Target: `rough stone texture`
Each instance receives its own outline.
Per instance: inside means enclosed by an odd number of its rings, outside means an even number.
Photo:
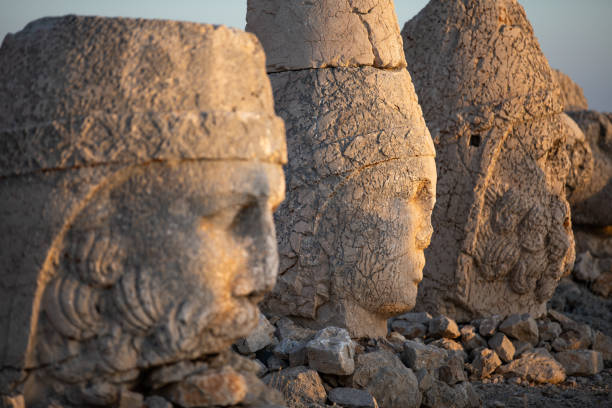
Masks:
[[[391,323],[391,328],[404,336],[409,339],[418,338],[424,337],[427,333],[427,327],[423,324],[419,323],[415,323],[404,320],[396,320]]]
[[[530,343],[525,341],[515,340],[511,340],[513,345],[515,349],[515,358],[520,357],[523,353],[527,352],[532,351],[534,350],[534,346]]]
[[[451,355],[452,354],[460,356],[464,361],[467,357],[467,354],[461,344],[457,342],[450,339],[442,338],[428,343],[428,347],[429,346],[437,347],[452,352],[447,354]]]
[[[465,350],[468,351],[481,347],[486,347],[487,343],[485,339],[484,339],[476,332],[476,328],[472,325],[467,325],[461,328],[461,342]]]
[[[539,348],[529,352],[524,353],[520,358],[515,360],[510,363],[499,368],[498,372],[506,376],[517,376],[524,380],[532,382],[557,384],[564,381],[566,377],[565,371],[562,365],[552,357],[546,349]]]
[[[503,362],[508,363],[514,359],[515,351],[514,345],[512,343],[503,333],[496,333],[488,342],[489,347],[496,352]]]
[[[310,367],[322,373],[341,375],[348,375],[352,374],[355,368],[354,362],[355,346],[348,333],[345,329],[334,327],[328,327],[318,332],[313,339],[306,344],[306,351],[308,358],[308,362]]]
[[[481,319],[479,326],[479,335],[488,337],[492,336],[496,331],[499,325],[505,318],[501,315],[494,315]]]
[[[601,332],[597,331],[594,336],[593,344],[592,345],[592,349],[601,353],[604,361],[607,362],[612,362],[612,338],[606,335]]]
[[[401,355],[402,360],[406,366],[415,371],[426,369],[429,371],[433,371],[439,367],[440,367],[447,357],[448,353],[443,349],[432,346],[426,345],[410,340],[404,343],[404,349]]]
[[[280,275],[273,294],[262,305],[268,314],[290,316],[303,325],[318,329],[330,326],[347,328],[352,337],[386,337],[388,317],[413,309],[425,259],[423,251],[427,246],[432,233],[430,215],[435,199],[436,176],[433,144],[424,122],[408,72],[404,69],[385,70],[368,66],[356,68],[333,68],[300,70],[270,74],[277,112],[286,122],[290,164],[286,168],[288,196],[276,215],[280,260]],[[301,42],[291,47],[302,47]],[[319,2],[325,6],[331,2]]]
[[[457,383],[467,381],[467,377],[464,370],[464,359],[456,355],[451,355],[445,362],[444,364],[439,367],[438,372],[438,376],[440,380],[450,385],[453,385]]]
[[[593,193],[591,185],[597,181],[593,180],[595,161],[592,148],[584,133],[576,122],[568,115],[568,114],[562,113],[561,118],[565,125],[567,130],[567,138],[565,146],[570,163],[569,173],[565,183],[566,195],[570,204],[584,200]]]
[[[589,283],[594,281],[601,275],[601,271],[598,264],[599,264],[598,259],[593,257],[589,251],[585,251],[577,255],[573,270],[573,275],[577,280]]]
[[[460,332],[457,324],[454,320],[442,315],[432,319],[429,323],[428,334],[430,337],[439,338],[439,337],[453,339],[460,337]]]
[[[285,399],[288,406],[294,408],[312,408],[325,407],[325,403],[327,395],[320,377],[316,371],[300,366],[279,371],[268,375],[263,378],[264,383],[281,392]]]
[[[588,110],[588,102],[581,87],[577,84],[567,75],[557,69],[553,69],[552,71],[556,81],[560,86],[562,102],[565,111],[573,111]]]
[[[386,69],[406,67],[398,24],[392,0],[323,0],[317,1],[247,0],[247,23],[246,30],[255,33],[260,40],[266,52],[268,73],[312,68],[373,66]]]
[[[603,273],[592,283],[591,288],[592,291],[602,297],[607,298],[612,295],[612,272]]]
[[[589,183],[576,195],[570,198],[572,209],[572,219],[575,224],[598,226],[607,226],[612,225],[612,211],[610,211],[610,202],[612,202],[612,115],[591,111],[568,112],[567,114],[575,121],[583,132],[592,152],[593,162],[593,172]]]
[[[540,341],[545,341],[549,342],[555,339],[562,333],[562,329],[559,323],[555,322],[545,321],[540,321],[540,319],[537,323],[538,327]]]
[[[355,372],[352,377],[352,381],[355,386],[367,389],[374,397],[381,408],[419,408],[421,401],[421,394],[419,390],[419,384],[413,371],[405,366],[395,354],[387,351],[379,351],[357,355],[357,359]]]
[[[451,387],[442,381],[433,380],[432,386],[423,393],[423,401],[421,407],[426,408],[447,408],[451,407],[458,408],[478,408],[482,406],[480,398],[473,388],[470,383],[464,382]]]
[[[151,396],[146,398],[144,402],[144,406],[147,408],[173,408],[173,407],[172,403],[168,401],[164,398],[159,396]]]
[[[260,313],[258,324],[251,334],[247,337],[238,341],[235,345],[241,353],[246,354],[253,353],[275,342],[274,336],[275,328],[262,313]]]
[[[527,341],[528,342],[535,346],[539,340],[539,333],[536,321],[528,314],[523,314],[521,315],[515,314],[510,316],[499,325],[499,330],[509,336],[517,340]]]
[[[568,351],[560,352],[555,354],[555,359],[561,363],[566,371],[566,375],[580,375],[584,376],[597,374],[604,368],[604,364],[601,352],[590,350],[574,350],[572,351]]]
[[[476,378],[481,379],[488,378],[502,363],[499,357],[496,352],[490,349],[486,348],[479,351],[476,355],[472,363],[473,373]]]
[[[340,387],[332,389],[329,393],[328,398],[331,402],[347,408],[378,408],[378,405],[376,401],[368,391],[350,388]]]
[[[64,406],[118,406],[122,390],[147,389],[145,373],[183,361],[202,359],[227,349],[236,339],[247,336],[257,323],[257,300],[274,285],[278,264],[271,210],[283,200],[284,189],[282,168],[286,155],[282,121],[274,115],[271,87],[266,77],[264,52],[253,35],[223,27],[166,21],[66,16],[37,20],[18,33],[7,35],[0,49],[0,221],[0,264],[3,268],[0,295],[0,395],[24,392],[26,406],[36,406],[53,398]],[[194,381],[198,387],[207,373],[199,373]]]
[[[569,206],[565,198],[565,184],[570,167],[567,145],[569,130],[563,120],[559,89],[523,9],[515,0],[431,0],[425,8],[404,26],[402,33],[406,58],[426,121],[436,145],[439,180],[437,201],[432,220],[435,232],[417,302],[417,309],[444,314],[461,322],[493,314],[530,313],[535,317],[541,316],[561,277],[568,273],[574,258]]]

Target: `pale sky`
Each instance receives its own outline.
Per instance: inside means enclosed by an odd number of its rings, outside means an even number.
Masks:
[[[549,60],[551,67],[561,69],[583,88],[591,109],[612,112],[612,22],[612,0],[518,0],[524,7],[536,33],[543,51]],[[27,23],[40,17],[70,14],[155,18],[222,24],[243,29],[245,24],[246,0],[94,0],[0,0],[0,38],[4,38],[6,33],[19,31]],[[400,27],[426,5],[428,0],[394,0]]]

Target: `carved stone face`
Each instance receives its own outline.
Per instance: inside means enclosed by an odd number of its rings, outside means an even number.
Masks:
[[[47,286],[43,306],[43,328],[53,335],[39,336],[38,355],[42,363],[57,361],[61,356],[78,350],[77,367],[52,369],[52,375],[65,382],[62,373],[87,379],[100,376],[100,369],[109,376],[180,360],[199,357],[223,350],[238,338],[247,335],[257,322],[257,301],[274,286],[278,265],[272,210],[284,199],[284,182],[280,165],[240,161],[193,162],[157,163],[125,170],[114,175],[75,219],[66,237],[59,261],[59,271]],[[90,359],[93,364],[86,364],[78,359]]]
[[[332,256],[330,260],[335,289],[342,298],[355,303],[369,312],[386,316],[391,316],[413,309],[416,299],[417,287],[423,276],[422,271],[425,264],[424,250],[429,244],[433,230],[431,224],[431,215],[435,201],[436,172],[434,157],[427,157],[396,161],[392,161],[365,169],[349,179],[337,195],[338,208],[330,209],[334,215],[329,218],[331,231],[336,231],[335,239],[337,243],[336,257]]]

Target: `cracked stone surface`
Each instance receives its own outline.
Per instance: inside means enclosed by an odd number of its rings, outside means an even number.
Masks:
[[[438,194],[432,220],[436,233],[426,254],[427,260],[416,309],[445,314],[461,322],[493,314],[530,313],[534,316],[541,316],[561,277],[569,273],[574,255],[569,206],[565,196],[570,163],[567,147],[569,128],[563,120],[559,89],[523,9],[515,0],[433,0],[403,27],[402,34],[406,58],[425,117],[437,150]]]
[[[400,33],[392,0],[320,0],[316,1],[302,0],[291,1],[281,0],[248,0],[247,23],[246,30],[255,33],[260,40],[266,52],[268,73],[312,68],[373,66],[381,68],[401,68],[406,66],[403,54]]]
[[[274,114],[272,92],[266,73],[264,52],[254,35],[223,27],[166,21],[68,16],[38,20],[4,39],[0,52],[0,181],[0,395],[24,394],[26,406],[46,406],[52,399],[63,407],[118,406],[143,397],[131,391],[151,389],[150,377],[163,386],[175,384],[189,375],[192,381],[176,387],[183,392],[201,392],[218,380],[227,385],[214,403],[245,402],[258,380],[231,362],[215,364],[209,356],[227,350],[237,338],[247,336],[258,320],[257,300],[274,285],[278,263],[272,211],[284,197],[282,165],[287,160],[282,121]]]
[[[405,69],[381,69],[370,61],[358,62],[359,67],[334,67],[270,73],[277,114],[286,121],[289,163],[286,170],[288,198],[279,209],[276,218],[280,259],[280,275],[274,291],[262,305],[269,314],[290,316],[304,326],[320,329],[329,326],[346,328],[352,337],[381,337],[387,334],[386,318],[409,311],[413,307],[425,260],[423,250],[428,246],[432,232],[430,216],[435,200],[436,179],[433,143],[424,122],[409,74]],[[335,1],[312,2],[251,2],[248,12],[249,29],[259,35],[270,28],[261,21],[255,25],[256,17],[264,13],[263,4],[275,4],[294,13],[304,13],[304,21],[317,21],[323,15],[336,15],[340,4],[348,11],[347,2]],[[267,51],[276,46],[290,50],[304,47],[305,38],[281,36],[260,38]],[[379,13],[394,15],[392,2],[359,2],[370,5],[373,16]],[[356,56],[353,50],[337,48],[330,51],[335,58],[341,59]],[[392,35],[391,44],[379,46],[390,52],[401,46],[400,38]],[[373,23],[373,32],[388,29],[386,20]],[[356,34],[363,28],[360,23],[348,31]],[[350,35],[342,38],[342,44],[351,44]],[[319,27],[324,34],[329,27]]]
[[[559,70],[553,68],[553,74],[560,87],[562,100],[565,111],[575,111],[588,110],[588,102],[583,92],[583,89],[577,84],[567,75]]]

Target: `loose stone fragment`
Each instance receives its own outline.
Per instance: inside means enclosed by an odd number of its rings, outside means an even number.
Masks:
[[[164,398],[159,396],[151,396],[146,398],[144,402],[144,406],[147,408],[173,408],[173,404]]]
[[[409,339],[419,338],[424,337],[427,333],[427,328],[424,324],[411,322],[404,320],[398,320],[400,319],[392,321],[391,328],[404,336]]]
[[[605,362],[612,362],[612,338],[606,335],[601,332],[597,331],[594,336],[594,340],[593,342],[592,349],[601,353],[602,357]]]
[[[514,313],[501,323],[499,327],[500,331],[517,340],[527,341],[533,345],[537,345],[539,338],[539,333],[536,321],[528,314],[519,315]]]
[[[594,259],[589,251],[587,251],[577,255],[575,264],[574,265],[573,274],[575,278],[581,281],[586,282],[592,282],[596,280],[601,274],[601,272],[595,259]]]
[[[236,345],[240,353],[247,354],[256,352],[273,343],[275,340],[274,334],[275,328],[260,311],[258,324],[254,331],[247,337],[238,341]]]
[[[348,375],[352,374],[355,368],[354,362],[355,346],[348,333],[345,329],[334,327],[329,327],[319,331],[312,340],[306,344],[306,350],[309,366],[322,373],[341,375]]]
[[[440,380],[450,385],[453,385],[459,382],[468,381],[464,369],[464,362],[463,358],[455,355],[451,355],[445,362],[444,364],[439,367],[438,374]]]
[[[565,371],[563,367],[558,361],[554,359],[546,349],[539,348],[532,351],[523,353],[521,357],[506,365],[502,366],[498,369],[499,373],[505,376],[517,376],[524,380],[531,382],[546,383],[556,384],[564,381],[566,377]]]
[[[415,371],[426,369],[432,372],[439,367],[440,367],[447,357],[447,352],[442,349],[412,341],[409,340],[404,343],[404,348],[401,357],[405,365]]]
[[[419,323],[428,326],[430,321],[432,320],[432,316],[426,312],[408,312],[391,319],[395,321],[398,320],[403,320],[412,323]]]
[[[484,318],[480,321],[479,330],[479,335],[489,337],[495,333],[499,325],[503,320],[503,316],[499,315],[495,315],[488,317]]]
[[[120,392],[119,403],[119,408],[125,408],[142,407],[144,403],[144,398],[142,394],[124,390]]]
[[[448,385],[442,381],[434,380],[432,385],[428,390],[423,393],[423,402],[422,407],[429,408],[446,408],[450,407],[465,408],[474,408],[481,407],[481,403],[480,398],[473,388],[470,383],[466,382],[452,386]]]
[[[534,346],[530,343],[525,341],[515,340],[511,340],[512,343],[515,349],[515,358],[519,357],[520,356],[525,352],[534,350]]]
[[[327,395],[320,377],[316,371],[302,366],[285,369],[268,375],[263,378],[263,382],[282,393],[288,406],[299,408],[313,408],[324,407]]]
[[[461,344],[455,341],[446,338],[442,338],[429,343],[428,342],[428,346],[431,346],[443,349],[448,351],[447,355],[457,355],[465,361],[467,358],[467,354],[464,350]]]
[[[482,0],[438,0],[430,2],[413,18],[404,25],[402,35],[407,63],[422,109],[436,146],[439,179],[436,205],[431,218],[435,229],[418,295],[417,309],[446,315],[458,321],[470,321],[477,317],[495,314],[528,313],[535,317],[541,317],[561,277],[567,274],[574,259],[574,246],[569,204],[566,198],[566,182],[570,174],[571,130],[563,117],[563,108],[558,85],[523,9],[517,1]]]
[[[376,352],[361,354],[357,356],[356,367],[352,380],[355,386],[366,389],[374,396],[380,407],[403,408],[419,408],[421,401],[421,394],[419,390],[419,384],[413,371],[405,366],[396,355],[387,351],[378,351]]]
[[[220,370],[211,370],[204,373],[191,376],[186,378],[180,382],[172,384],[164,390],[164,396],[170,401],[183,407],[221,406],[236,405],[243,401],[247,393],[247,386],[245,378],[230,367],[224,367]]]
[[[481,347],[486,347],[487,343],[476,331],[475,327],[471,325],[467,325],[461,328],[461,342],[465,350],[469,352],[474,349]]]
[[[502,333],[496,333],[488,342],[489,347],[496,352],[503,362],[508,363],[514,359],[515,349],[511,341]]]
[[[376,401],[368,391],[350,388],[345,388],[341,387],[332,389],[329,393],[328,398],[331,402],[347,408],[378,408],[378,405]]]
[[[588,349],[592,343],[592,329],[587,325],[581,325],[584,327],[580,328],[572,329],[565,331],[551,343],[552,347],[555,351],[564,351],[584,349]]]
[[[437,338],[441,337],[445,338],[454,339],[460,336],[460,332],[456,322],[448,317],[442,315],[432,319],[429,323],[428,334],[431,337]]]
[[[563,366],[567,375],[578,375],[585,376],[598,374],[604,367],[604,364],[602,356],[600,352],[591,350],[574,350],[561,352],[555,354],[555,359],[560,362]]]
[[[555,322],[545,321],[538,320],[537,322],[539,334],[540,341],[545,341],[550,342],[557,338],[562,332],[562,329],[559,323]]]
[[[603,273],[592,283],[591,288],[592,291],[602,297],[607,298],[612,294],[612,272]]]
[[[308,341],[312,339],[317,332],[316,330],[305,328],[298,325],[294,322],[288,318],[283,317],[276,322],[277,329],[280,340],[283,340],[287,338],[295,340],[304,341]]]
[[[479,379],[488,378],[502,363],[497,354],[493,350],[489,349],[484,349],[477,353],[472,364],[473,370],[473,374]]]

